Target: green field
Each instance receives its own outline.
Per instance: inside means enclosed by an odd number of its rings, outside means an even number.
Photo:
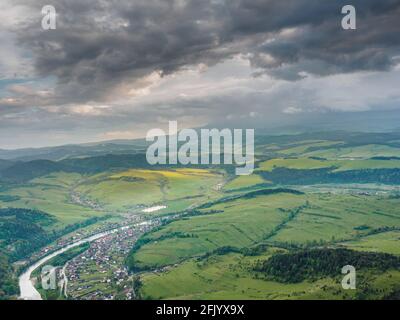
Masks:
[[[252,175],[243,176],[239,176],[230,181],[224,186],[224,190],[228,191],[232,191],[232,190],[250,187],[254,185],[261,184],[266,182],[263,178],[256,174],[250,174]]]
[[[13,207],[35,209],[43,211],[55,216],[59,222],[54,227],[59,227],[83,221],[92,217],[99,217],[106,214],[87,207],[73,203],[70,198],[70,190],[82,177],[77,174],[58,173],[33,180],[29,183],[8,188],[6,191],[0,192],[1,195],[13,196],[19,200],[11,201],[0,201],[0,207]]]
[[[341,275],[303,281],[296,283],[280,283],[255,270],[254,266],[261,260],[265,261],[279,252],[293,253],[319,248],[351,248],[353,256],[360,251],[400,255],[400,135],[385,136],[380,134],[367,136],[332,132],[332,137],[308,134],[303,140],[296,136],[260,138],[256,147],[256,169],[250,176],[233,176],[234,167],[148,167],[141,159],[124,155],[66,160],[62,165],[65,170],[49,172],[48,165],[59,168],[59,163],[33,163],[33,171],[25,170],[14,181],[6,171],[3,181],[0,171],[0,207],[4,210],[0,222],[12,229],[22,229],[15,240],[8,230],[2,231],[1,249],[19,248],[17,254],[11,255],[6,252],[5,259],[24,259],[34,251],[60,237],[65,241],[70,241],[77,230],[86,236],[100,227],[112,227],[136,215],[165,219],[160,226],[142,235],[128,256],[116,257],[121,263],[125,263],[135,276],[140,276],[142,286],[139,294],[146,299],[381,299],[400,289],[400,270],[387,270],[381,273],[374,269],[360,270],[359,275],[359,291],[343,291],[340,285]],[[111,294],[116,290],[103,282],[105,276],[93,265],[82,273],[82,279],[94,289]],[[13,214],[13,208],[36,209],[31,212]],[[163,205],[167,208],[147,213],[145,209]],[[90,292],[83,290],[74,294],[75,299]],[[38,246],[30,246],[31,239],[41,240]],[[43,220],[35,221],[36,211]],[[104,217],[108,220],[91,219]]]
[[[310,152],[303,153],[303,156],[309,157],[311,156],[318,157],[322,157],[328,159],[368,159],[374,157],[380,156],[389,157],[400,157],[400,148],[396,147],[386,146],[388,145],[367,144],[362,146],[352,147],[336,148],[332,148],[324,150],[318,150]]]
[[[398,208],[400,204],[400,200],[369,196],[351,195],[314,194],[306,196],[310,206],[302,211],[295,219],[287,223],[285,227],[276,235],[268,240],[282,242],[291,242],[302,244],[314,241],[328,241],[352,238],[363,234],[374,229],[384,227],[396,227],[400,226],[400,212]],[[358,230],[360,226],[365,226],[369,229],[362,230]]]
[[[259,169],[263,171],[271,171],[277,168],[300,169],[310,169],[331,168],[335,168],[334,172],[335,171],[360,170],[361,169],[371,169],[400,168],[400,160],[329,160],[321,160],[310,158],[277,158],[279,159],[274,159],[263,162],[260,164]]]
[[[370,293],[369,298],[381,299],[397,287],[400,280],[400,271],[392,270],[384,273],[370,272],[358,272],[359,290],[343,290],[341,286],[341,278],[326,278],[314,281],[305,281],[298,283],[284,283],[263,279],[261,275],[251,270],[257,260],[268,258],[276,250],[272,249],[267,252],[255,257],[249,257],[238,254],[228,254],[220,256],[213,256],[200,260],[189,260],[163,273],[148,273],[142,276],[143,287],[141,291],[143,298],[148,299],[248,299],[284,300],[289,299],[293,300],[300,299],[353,299],[362,294],[367,286]]]
[[[261,242],[278,243],[288,243],[297,245],[344,240],[359,237],[378,228],[400,226],[399,199],[386,199],[378,197],[343,195],[311,194],[305,195],[280,194],[276,195],[260,196],[254,199],[240,199],[212,206],[204,210],[215,211],[219,213],[185,219],[174,222],[149,236],[152,241],[141,248],[134,256],[136,263],[139,267],[151,267],[172,264],[180,261],[185,258],[200,255],[223,246],[232,246],[240,248],[249,247]],[[289,218],[290,213],[298,207],[302,207],[295,217]],[[278,233],[270,233],[279,226]],[[190,235],[182,238],[181,234]]]
[[[305,153],[311,148],[331,147],[338,146],[339,146],[344,143],[341,141],[304,141],[301,143],[297,143],[301,145],[299,145],[278,151],[279,154],[290,155],[297,155]]]
[[[255,199],[240,199],[216,205],[201,211],[205,212],[213,210],[220,213],[192,217],[170,223],[159,231],[150,234],[151,243],[145,245],[134,255],[135,265],[139,267],[150,267],[161,266],[175,263],[192,256],[200,255],[215,249],[226,246],[245,247],[251,246],[260,242],[279,225],[289,217],[290,213],[305,204],[306,200],[301,196],[285,193],[274,195],[259,196]]]
[[[219,172],[214,172],[207,170],[193,169],[161,170],[144,170],[132,169],[127,171],[117,172],[109,172],[88,176],[84,176],[74,173],[56,173],[35,179],[26,184],[10,187],[0,193],[0,207],[10,207],[29,208],[41,210],[55,216],[62,226],[82,221],[93,216],[101,216],[107,213],[117,213],[132,210],[139,212],[141,207],[164,204],[168,207],[164,212],[172,212],[182,210],[188,207],[219,196],[217,185],[222,183],[225,177]],[[71,192],[79,194],[86,200],[106,210],[96,210],[85,203],[75,203],[71,197]]]
[[[376,252],[383,252],[393,254],[400,255],[400,231],[390,231],[372,235],[368,236],[352,241],[344,242],[342,245],[350,249],[363,251]]]
[[[133,169],[115,173],[105,173],[94,176],[79,185],[76,190],[88,197],[104,205],[108,210],[121,211],[137,208],[143,206],[150,206],[158,204],[162,204],[168,207],[164,212],[170,212],[182,210],[190,206],[212,198],[218,197],[217,185],[223,181],[223,175],[219,172],[215,172],[207,170],[197,169],[155,170],[146,170]]]

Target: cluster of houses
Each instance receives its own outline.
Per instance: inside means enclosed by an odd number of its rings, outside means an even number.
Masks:
[[[68,279],[68,291],[70,298],[75,299],[101,300],[116,299],[130,299],[134,298],[133,288],[131,278],[127,269],[124,265],[124,259],[132,248],[138,237],[152,228],[156,222],[152,222],[124,228],[115,233],[108,235],[97,240],[91,244],[89,249],[69,262],[66,268],[66,275]]]

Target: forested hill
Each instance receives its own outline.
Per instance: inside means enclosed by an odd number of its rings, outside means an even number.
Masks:
[[[36,210],[13,208],[2,208],[0,211],[0,249],[5,249],[9,258],[15,260],[24,257],[28,254],[44,245],[51,240],[53,235],[45,231],[45,227],[51,225],[56,222],[55,218],[46,213]]]
[[[0,249],[0,300],[3,300],[8,299],[12,296],[16,295],[18,291],[17,282],[12,272],[12,268],[10,266],[7,255]]]
[[[66,159],[61,161],[41,160],[36,160],[25,162],[17,162],[10,166],[6,166],[3,170],[0,166],[0,181],[16,183],[26,182],[37,177],[43,176],[55,172],[74,172],[84,174],[92,174],[108,170],[119,168],[132,168],[130,167],[147,168],[150,166],[146,160],[145,154],[138,154],[136,155],[106,155],[95,157],[71,159]]]
[[[274,255],[269,259],[264,262],[259,263],[255,268],[256,271],[262,272],[274,280],[281,282],[295,283],[307,280],[313,280],[329,276],[336,276],[341,274],[342,267],[346,265],[352,265],[358,270],[368,268],[384,271],[390,269],[396,269],[400,268],[400,257],[384,253],[365,252],[361,252],[345,249],[331,249],[325,248],[323,249],[317,249],[305,250],[298,252]]]
[[[302,185],[333,183],[374,183],[391,184],[396,185],[400,184],[400,168],[384,169],[364,169],[340,171],[341,172],[333,171],[337,168],[306,169],[308,170],[282,168],[276,168],[270,172],[260,172],[261,176],[266,180],[271,181],[277,184]]]

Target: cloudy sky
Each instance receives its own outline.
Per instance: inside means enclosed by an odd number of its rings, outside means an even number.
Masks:
[[[209,124],[274,125],[293,119],[312,118],[319,114],[335,114],[400,111],[400,0],[328,0],[103,0],[0,0],[0,148],[28,147],[143,137],[150,128],[164,128],[169,120],[178,120],[183,127],[197,127]],[[357,30],[342,30],[341,25],[341,8],[350,2],[357,9]],[[44,5],[53,5],[57,11],[57,30],[43,30],[41,9]]]

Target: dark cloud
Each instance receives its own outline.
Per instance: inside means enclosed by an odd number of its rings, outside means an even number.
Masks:
[[[210,122],[246,124],[256,120],[268,126],[286,119],[307,118],[319,112],[380,110],[398,108],[400,99],[397,87],[400,77],[400,69],[393,67],[400,62],[400,21],[400,0],[350,0],[357,10],[357,31],[341,29],[341,8],[350,2],[339,0],[86,0],[4,0],[12,6],[11,17],[2,9],[0,13],[0,35],[3,44],[0,48],[0,79],[7,79],[0,83],[0,145],[23,145],[89,141],[107,137],[117,137],[132,134],[165,124],[172,118],[189,125],[202,125]],[[58,14],[56,30],[45,31],[41,29],[41,7],[50,4],[55,5]],[[391,72],[360,72],[360,71],[389,71]],[[14,48],[15,39],[18,47]]]
[[[58,91],[59,98],[67,96],[69,101],[100,100],[105,99],[110,89],[124,82],[133,84],[136,80],[154,71],[164,75],[198,63],[212,65],[239,53],[247,55],[259,74],[265,72],[275,77],[293,80],[301,78],[303,72],[319,75],[323,75],[364,70],[388,70],[395,62],[392,58],[399,53],[400,37],[398,37],[400,9],[400,0],[355,0],[351,3],[356,7],[358,16],[358,30],[346,31],[341,28],[341,9],[347,2],[339,0],[324,1],[316,0],[201,0],[137,0],[133,1],[67,0],[52,1],[58,12],[57,31],[42,31],[37,20],[19,31],[20,43],[33,52],[36,69],[41,76],[56,76],[59,82]],[[42,6],[39,0],[31,3],[36,10]]]

